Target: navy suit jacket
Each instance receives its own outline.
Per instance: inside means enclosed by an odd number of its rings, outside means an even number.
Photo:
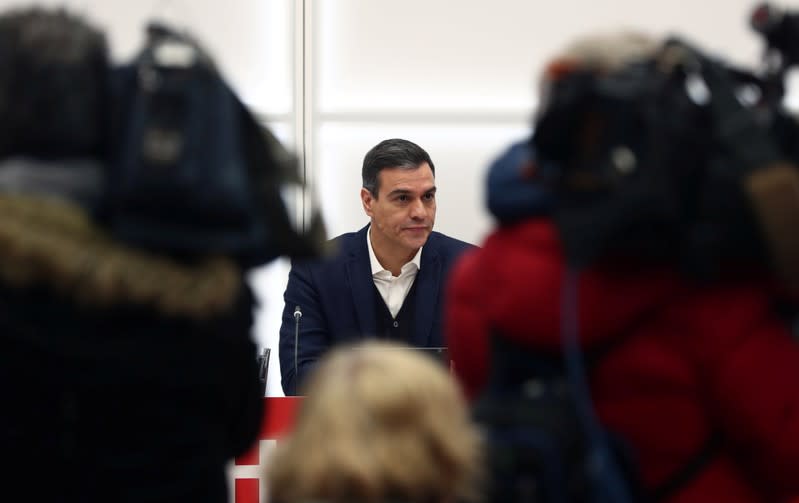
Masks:
[[[285,303],[280,331],[279,354],[283,390],[288,395],[296,394],[298,381],[295,375],[295,349],[297,369],[301,381],[323,353],[333,345],[374,336],[377,331],[375,303],[377,294],[373,280],[367,242],[368,225],[357,232],[344,234],[332,240],[336,255],[325,259],[313,261],[294,261],[284,296]],[[404,341],[414,347],[444,347],[441,323],[443,304],[442,297],[448,272],[458,255],[474,246],[436,232],[432,232],[422,249],[420,269],[415,280],[416,287],[415,325],[411,341]],[[298,305],[302,314],[297,324],[294,313]],[[295,348],[295,330],[299,324],[298,344]]]

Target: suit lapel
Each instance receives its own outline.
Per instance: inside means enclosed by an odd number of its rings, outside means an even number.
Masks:
[[[368,225],[356,233],[354,240],[350,243],[346,265],[346,271],[349,282],[360,331],[362,336],[374,336],[376,332],[375,302],[374,285],[371,273],[371,265],[366,240]]]
[[[435,317],[436,310],[439,309],[438,302],[441,277],[441,262],[431,237],[422,249],[421,266],[415,281],[417,282],[415,323],[412,344],[419,347],[428,347],[441,345],[441,341],[433,341],[431,331]]]

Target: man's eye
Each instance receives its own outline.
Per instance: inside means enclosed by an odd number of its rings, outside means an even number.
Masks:
[[[433,193],[429,193],[424,195],[425,200],[432,201],[430,200],[434,200],[435,196],[435,194]]]
[[[408,196],[406,195],[399,195],[397,198],[398,201],[403,202],[407,202],[408,200]]]

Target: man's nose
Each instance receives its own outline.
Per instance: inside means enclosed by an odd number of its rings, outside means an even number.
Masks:
[[[415,219],[420,219],[426,217],[426,209],[424,204],[421,199],[415,199],[411,205],[410,210],[410,216]]]

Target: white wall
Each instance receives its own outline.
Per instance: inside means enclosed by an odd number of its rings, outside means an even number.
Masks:
[[[156,15],[187,28],[208,45],[235,88],[289,147],[305,155],[305,173],[320,201],[331,235],[359,228],[366,223],[358,198],[362,155],[377,142],[388,137],[406,137],[429,151],[437,167],[438,207],[437,230],[477,244],[492,225],[484,210],[482,183],[487,163],[504,145],[527,134],[535,99],[535,77],[551,54],[576,35],[588,31],[634,27],[658,34],[679,33],[739,64],[756,65],[760,56],[760,41],[747,27],[747,17],[755,2],[747,0],[709,0],[702,2],[679,0],[301,0],[156,0],[133,2],[118,0],[74,0],[43,2],[50,5],[64,4],[81,10],[108,30],[117,59],[129,58],[140,43],[144,20]],[[282,259],[253,273],[252,277],[263,303],[256,328],[259,341],[275,349],[288,263]],[[280,394],[276,353],[270,371],[269,394]],[[799,0],[790,0],[778,4],[799,9]],[[0,0],[0,8],[28,2]]]

